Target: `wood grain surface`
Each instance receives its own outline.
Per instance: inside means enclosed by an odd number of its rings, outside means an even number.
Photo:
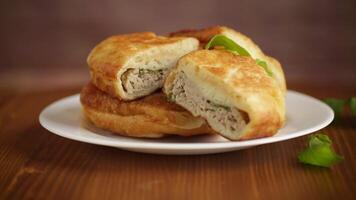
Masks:
[[[345,161],[329,169],[319,168],[298,163],[296,156],[304,147],[306,143],[306,137],[291,140],[223,154],[190,156],[171,156],[139,154],[113,148],[92,145],[69,140],[52,134],[40,127],[37,117],[42,108],[56,99],[78,92],[78,88],[73,90],[52,91],[19,95],[13,94],[2,94],[0,101],[0,192],[2,199],[237,199],[344,199],[351,199],[355,197],[356,159],[356,120],[346,116],[322,131],[333,139],[336,151],[345,157]]]
[[[181,1],[154,1],[112,0],[96,1],[92,0],[22,1],[0,1],[0,199],[182,199],[356,199],[356,119],[348,114],[321,131],[333,138],[335,151],[344,156],[344,161],[328,169],[299,164],[296,156],[306,145],[306,137],[281,142],[223,154],[188,156],[171,156],[140,154],[113,148],[93,145],[69,140],[52,134],[41,127],[38,121],[38,115],[45,106],[58,99],[77,92],[90,79],[85,61],[87,54],[94,45],[105,37],[112,34],[151,30],[163,34],[183,28],[198,27],[220,24],[231,26],[251,36],[267,52],[280,60],[284,67],[289,88],[320,98],[330,97],[347,98],[356,95],[356,16],[354,0],[333,1],[327,0],[270,1],[266,4],[259,0],[221,1],[213,0]]]

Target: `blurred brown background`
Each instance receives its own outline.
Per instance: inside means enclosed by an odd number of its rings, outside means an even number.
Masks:
[[[121,1],[109,0],[95,1],[73,0],[51,1],[39,0],[35,1],[15,0],[5,0],[0,2],[0,89],[20,91],[49,90],[55,88],[78,87],[88,81],[89,77],[86,64],[86,57],[92,47],[101,40],[110,35],[123,33],[143,31],[152,31],[162,34],[186,28],[200,28],[213,25],[224,25],[233,27],[251,37],[261,46],[264,51],[280,60],[285,70],[289,86],[294,89],[305,90],[310,87],[325,89],[332,87],[336,87],[354,91],[356,87],[356,11],[356,0],[333,1],[329,0],[276,0],[272,1],[242,0],[221,1],[217,0],[181,1],[139,1],[127,0]]]

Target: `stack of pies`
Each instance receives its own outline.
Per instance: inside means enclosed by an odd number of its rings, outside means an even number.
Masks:
[[[159,36],[150,32],[146,32],[112,36],[99,43],[90,53],[87,61],[90,69],[91,81],[81,91],[81,101],[85,115],[95,126],[123,136],[155,138],[171,135],[189,136],[201,134],[218,134],[231,140],[243,140],[271,136],[275,134],[283,125],[285,120],[285,93],[286,89],[285,80],[282,68],[277,60],[264,54],[256,44],[246,36],[232,29],[220,26],[198,30],[185,30],[172,33],[169,37]],[[218,38],[216,36],[226,37],[228,41],[240,46],[247,54],[232,51],[219,41],[213,48],[208,47],[208,42]]]

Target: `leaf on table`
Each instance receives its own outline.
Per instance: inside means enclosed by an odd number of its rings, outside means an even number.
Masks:
[[[307,149],[303,150],[298,156],[298,160],[303,163],[318,166],[325,167],[329,167],[343,160],[343,157],[335,153],[335,152],[332,147],[332,142],[330,138],[326,135],[322,134],[314,134],[309,137],[309,140]]]

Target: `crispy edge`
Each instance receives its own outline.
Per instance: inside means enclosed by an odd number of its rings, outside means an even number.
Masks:
[[[197,118],[192,116],[190,113],[183,108],[167,101],[163,93],[157,93],[135,101],[123,101],[114,98],[101,91],[91,84],[89,84],[82,89],[80,100],[83,106],[84,113],[91,122],[98,127],[122,135],[136,137],[162,137],[168,135],[174,135],[187,136],[203,134],[209,134],[216,133],[204,122],[200,127],[192,128],[183,128],[185,124],[193,120],[197,120]]]

